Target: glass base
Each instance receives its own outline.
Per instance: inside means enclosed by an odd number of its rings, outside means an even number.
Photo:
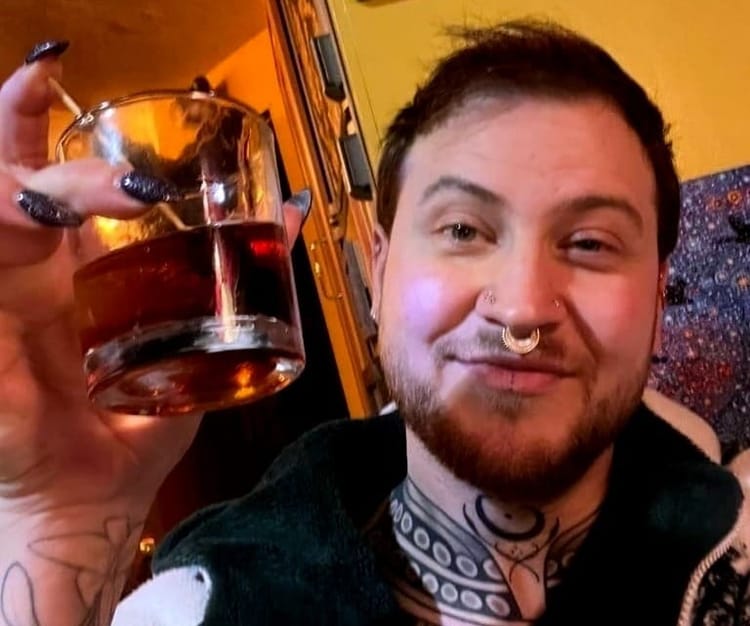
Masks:
[[[248,403],[278,391],[296,379],[304,368],[304,352],[299,330],[277,319],[258,315],[223,318],[206,318],[174,322],[138,329],[89,350],[85,355],[84,364],[89,397],[97,406],[114,412],[145,415],[172,416],[218,409]]]

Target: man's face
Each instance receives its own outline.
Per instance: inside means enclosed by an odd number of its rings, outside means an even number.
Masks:
[[[654,175],[640,142],[614,108],[598,98],[564,101],[528,98],[513,103],[477,99],[413,145],[404,163],[402,187],[390,241],[380,233],[376,246],[374,296],[380,329],[381,351],[387,380],[406,422],[437,457],[460,478],[504,498],[537,500],[554,497],[570,486],[609,445],[640,399],[657,333],[660,305]],[[500,335],[506,325],[520,338],[538,327],[542,335],[538,348],[524,357],[504,350]]]

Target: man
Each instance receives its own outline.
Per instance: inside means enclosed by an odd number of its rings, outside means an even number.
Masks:
[[[322,426],[285,451],[252,495],[202,512],[182,525],[159,547],[155,578],[121,603],[114,624],[717,624],[750,624],[745,604],[744,499],[737,479],[641,402],[652,353],[657,352],[667,258],[676,242],[680,191],[661,113],[604,51],[566,29],[534,23],[511,23],[467,34],[467,45],[442,61],[389,128],[378,172],[378,227],[375,234],[373,310],[379,324],[383,367],[399,412],[370,420]],[[36,489],[48,503],[29,523],[20,523],[17,504],[5,527],[41,526],[44,533],[14,531],[32,549],[7,570],[5,593],[18,606],[28,599],[18,590],[55,590],[56,605],[74,616],[73,587],[89,609],[86,623],[106,623],[109,602],[102,600],[127,561],[124,555],[97,562],[95,555],[59,555],[85,533],[70,531],[73,519],[92,528],[87,505],[51,515],[52,488]],[[133,530],[133,497],[115,505],[100,496],[99,509],[110,512],[99,534],[124,553]],[[36,596],[32,593],[25,615],[36,616]],[[54,570],[75,571],[76,585]],[[60,518],[65,532],[50,532]]]

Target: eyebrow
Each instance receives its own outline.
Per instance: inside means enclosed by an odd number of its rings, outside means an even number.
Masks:
[[[587,194],[561,202],[555,207],[557,211],[582,214],[599,209],[612,208],[623,214],[627,218],[642,232],[644,227],[643,219],[639,211],[626,198],[618,196],[605,194]],[[507,201],[503,196],[472,181],[456,176],[445,175],[440,177],[424,190],[420,203],[424,203],[432,197],[443,191],[457,191],[472,196],[485,204],[507,205]]]
[[[432,197],[442,191],[458,191],[471,196],[486,204],[506,204],[505,199],[501,196],[490,190],[466,179],[454,176],[441,176],[424,190],[420,203],[424,203]]]
[[[644,227],[643,218],[640,212],[626,199],[620,196],[593,194],[576,197],[562,202],[556,207],[559,211],[581,214],[600,209],[614,209],[622,214],[637,227],[639,232],[643,232]]]

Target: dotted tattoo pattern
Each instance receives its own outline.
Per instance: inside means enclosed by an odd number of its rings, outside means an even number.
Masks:
[[[523,568],[542,585],[549,589],[560,581],[594,516],[560,534],[558,524],[554,524],[545,533],[537,515],[529,515],[510,520],[508,528],[499,528],[482,513],[483,499],[478,497],[466,514],[466,522],[475,534],[470,533],[438,509],[408,479],[392,493],[388,513],[382,515],[368,534],[386,576],[392,584],[401,605],[427,623],[437,623],[438,612],[471,623],[481,624],[492,623],[499,619],[520,624],[528,623],[514,597],[506,576],[512,577],[515,568]],[[524,552],[515,553],[512,548],[507,548],[504,573],[493,555],[492,546],[497,554],[500,543],[491,538],[508,540],[510,547],[514,536],[522,537],[529,542]],[[527,565],[527,561],[550,548],[554,542],[555,552],[547,551],[539,574]]]

